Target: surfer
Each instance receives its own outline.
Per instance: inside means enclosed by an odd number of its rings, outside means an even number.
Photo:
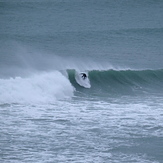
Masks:
[[[85,73],[81,73],[83,79],[85,79],[87,76]]]

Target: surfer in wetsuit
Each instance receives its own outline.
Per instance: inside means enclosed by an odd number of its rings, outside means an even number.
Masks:
[[[81,73],[83,79],[85,79],[87,76],[85,73]]]

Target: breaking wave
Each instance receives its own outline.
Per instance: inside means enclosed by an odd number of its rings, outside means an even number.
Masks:
[[[61,72],[57,71],[53,72],[39,74],[36,74],[32,76],[24,78],[20,77],[18,77],[7,79],[0,79],[0,102],[1,104],[6,103],[42,103],[53,102],[58,99],[62,99],[72,97],[73,95],[74,89],[73,87],[67,78]]]
[[[91,87],[89,90],[93,93],[100,93],[98,92],[104,93],[111,94],[109,95],[116,94],[126,94],[147,92],[156,91],[162,91],[163,89],[163,70],[161,69],[159,70],[94,70],[88,71],[88,76],[90,81]],[[75,79],[75,70],[67,70],[69,78],[69,79],[72,84],[77,90],[81,91],[84,89],[83,88],[79,86]]]
[[[82,96],[86,95],[87,96],[106,96],[125,95],[129,95],[147,93],[163,93],[163,69],[157,70],[92,70],[86,71],[89,79],[90,85],[89,89],[84,87],[80,85],[76,80],[76,69],[69,69],[65,71],[57,71],[40,73],[26,77],[17,77],[5,79],[0,79],[0,104],[13,103],[27,103],[31,104],[36,103],[42,104],[43,103],[53,103],[57,100],[62,100],[73,97],[75,95],[80,96],[83,92]]]

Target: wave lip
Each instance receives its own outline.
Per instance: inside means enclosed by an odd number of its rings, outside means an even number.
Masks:
[[[69,98],[73,96],[74,89],[73,87],[67,78],[58,71],[53,72],[45,73],[44,73],[31,76],[27,78],[23,78],[19,77],[7,79],[0,79],[0,102],[1,104],[6,103],[42,103],[53,102],[56,100],[60,99]]]

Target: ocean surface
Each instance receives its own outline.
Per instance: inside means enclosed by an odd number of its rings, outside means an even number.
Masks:
[[[163,163],[163,0],[0,0],[0,162],[3,163]],[[84,81],[80,73],[86,73],[87,77]]]

